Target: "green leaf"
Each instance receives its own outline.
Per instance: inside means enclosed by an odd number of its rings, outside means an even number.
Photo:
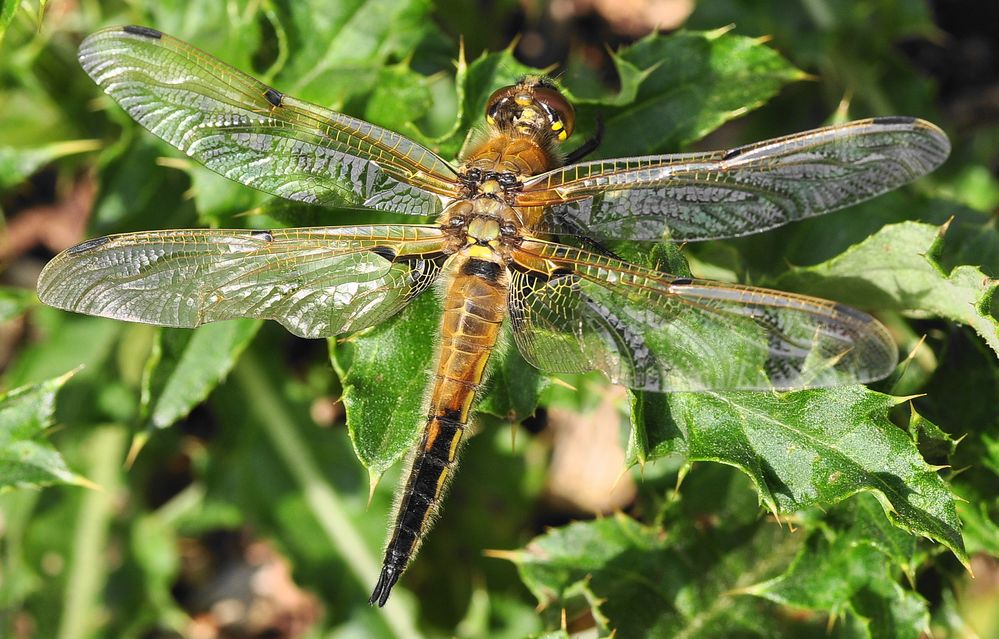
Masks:
[[[547,379],[540,374],[538,370],[524,360],[510,335],[500,343],[506,345],[498,347],[492,356],[489,365],[489,372],[482,400],[476,407],[477,412],[489,414],[514,424],[519,423],[534,414],[538,404],[540,394],[548,384]]]
[[[26,310],[35,304],[35,295],[29,290],[11,287],[0,287],[0,325],[22,315]]]
[[[349,0],[332,4],[318,0],[287,3],[288,14],[289,58],[276,83],[281,90],[325,106],[341,107],[349,97],[365,93],[376,87],[380,71],[391,58],[410,54],[423,34],[431,28],[426,17],[431,7],[427,0]]]
[[[382,68],[378,72],[377,83],[367,103],[363,116],[365,120],[416,137],[422,137],[412,123],[423,117],[430,110],[431,96],[428,77],[413,71],[407,62]]]
[[[962,501],[958,502],[958,510],[964,527],[964,535],[970,553],[986,553],[993,556],[999,556],[999,518],[996,499],[993,494],[984,494],[974,486],[958,482],[955,487],[955,491]],[[992,484],[996,479],[991,478]]]
[[[56,394],[72,376],[72,372],[37,384],[21,387],[0,395],[0,490],[15,488],[35,488],[60,483],[88,485],[86,480],[69,469],[60,453],[44,437],[45,431],[52,425]]]
[[[435,337],[440,329],[441,305],[436,295],[428,293],[419,296],[401,313],[376,327],[340,341],[330,340],[331,362],[342,382],[348,429],[357,455],[375,481],[390,466],[410,451],[426,419],[424,400],[435,355]]]
[[[13,20],[21,0],[0,0],[0,43],[2,41],[7,29]]]
[[[775,513],[791,513],[811,505],[828,506],[860,492],[872,492],[894,524],[910,532],[923,535],[944,544],[965,564],[967,559],[952,492],[936,471],[923,460],[911,438],[888,420],[888,410],[906,399],[877,393],[858,386],[779,393],[729,392],[673,393],[662,399],[647,398],[632,405],[634,425],[646,431],[643,436],[633,436],[629,457],[638,462],[674,453],[684,455],[690,460],[711,460],[735,466],[750,475],[764,504]]]
[[[835,299],[855,306],[932,314],[970,326],[999,354],[999,323],[992,315],[991,307],[997,284],[977,267],[969,265],[957,266],[948,273],[941,268],[936,257],[946,226],[940,227],[913,222],[905,222],[884,227],[879,232],[836,257],[815,266],[794,268],[778,278],[776,283],[779,288]]]
[[[262,324],[259,320],[244,319],[207,324],[194,330],[178,329],[160,329],[142,379],[141,414],[152,428],[165,428],[184,417],[198,404],[205,400],[212,390],[229,374],[240,355],[256,334]]]
[[[695,538],[678,540],[620,514],[601,520],[574,523],[537,537],[521,550],[502,555],[516,564],[522,580],[555,621],[563,607],[572,616],[592,615],[601,636],[636,637],[690,637],[694,638],[783,636],[777,632],[781,620],[746,597],[733,596],[732,589],[747,585],[781,565],[788,552],[774,536],[777,526],[749,525],[706,531]],[[769,561],[758,561],[764,555]]]
[[[70,140],[37,147],[25,148],[6,146],[0,146],[0,191],[9,189],[24,181],[42,166],[62,157],[74,154],[92,151],[100,148],[100,142],[95,140]]]
[[[917,447],[922,457],[937,465],[947,465],[957,449],[957,442],[935,424],[918,413],[915,408],[911,406],[910,418],[908,426],[909,433]]]
[[[641,155],[672,150],[702,137],[724,123],[764,104],[786,84],[807,77],[761,40],[725,34],[723,30],[703,32],[682,32],[667,36],[654,34],[619,52],[616,63],[619,68],[625,63],[629,73],[623,77],[622,90],[626,96],[634,90],[636,98],[620,105],[614,96],[580,110],[579,120],[585,121],[600,112],[604,117],[606,134],[599,150],[600,157]]]
[[[849,609],[866,627],[868,637],[889,639],[918,638],[929,632],[929,613],[927,603],[920,595],[899,585],[897,571],[892,569],[893,564],[906,566],[910,581],[914,581],[914,567],[910,563],[916,548],[913,538],[886,525],[876,501],[868,496],[851,501],[850,507],[836,509],[822,526],[811,533],[791,566],[780,576],[745,589],[747,593],[762,597],[783,605],[827,612],[835,617]]]

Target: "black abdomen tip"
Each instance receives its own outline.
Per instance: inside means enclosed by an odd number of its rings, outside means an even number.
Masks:
[[[401,571],[393,565],[383,565],[378,581],[369,600],[369,605],[376,605],[379,607],[383,607],[387,601],[393,587],[401,575]]]
[[[128,25],[121,28],[124,32],[154,39],[158,39],[162,38],[162,32],[148,27],[133,25]]]

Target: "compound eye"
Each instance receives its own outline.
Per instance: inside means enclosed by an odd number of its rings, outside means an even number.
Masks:
[[[505,103],[510,100],[518,88],[514,85],[499,88],[491,94],[486,104],[486,117],[489,124],[494,124],[498,113]]]
[[[545,86],[536,86],[533,90],[535,101],[543,107],[551,120],[551,129],[557,136],[560,141],[564,141],[572,134],[574,127],[574,110],[567,100],[557,89]]]

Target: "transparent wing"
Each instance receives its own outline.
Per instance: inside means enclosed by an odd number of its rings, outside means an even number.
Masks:
[[[791,221],[827,213],[873,197],[927,174],[942,163],[951,149],[946,134],[929,122],[909,117],[881,117],[803,132],[726,151],[641,157],[589,162],[557,169],[527,180],[518,206],[551,206],[539,231],[585,235],[608,240],[689,241],[741,236],[777,227]]]
[[[295,201],[350,207],[361,207],[418,215],[436,215],[442,206],[440,197],[454,194],[455,169],[437,155],[405,137],[354,118],[284,95],[196,48],[157,31],[142,27],[116,27],[97,32],[84,39],[79,51],[80,62],[90,76],[141,125],[219,174],[260,190]]]
[[[614,382],[633,388],[652,391],[766,389],[791,389],[869,382],[886,376],[894,369],[898,350],[883,326],[867,314],[830,301],[769,290],[675,277],[560,244],[529,239],[514,254],[509,304],[514,337],[524,357],[545,372],[582,372],[600,369]]]
[[[194,327],[208,322],[245,317],[277,320],[295,334],[313,339],[366,328],[390,317],[436,280],[443,262],[441,233],[436,226],[387,225],[350,228],[317,227],[263,231],[235,230],[172,230],[125,234],[88,240],[57,255],[43,270],[37,286],[42,302],[62,309],[116,319],[176,327]]]

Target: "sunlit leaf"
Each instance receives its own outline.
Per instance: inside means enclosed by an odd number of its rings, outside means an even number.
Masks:
[[[970,326],[999,354],[999,323],[992,314],[992,301],[998,284],[973,265],[957,266],[948,273],[940,267],[935,256],[945,228],[912,222],[886,226],[871,237],[834,258],[816,266],[793,268],[777,280],[777,285],[783,289],[805,292],[865,308],[877,308],[920,313],[928,313]]]
[[[343,384],[343,399],[347,414],[347,423],[358,457],[376,479],[392,464],[409,452],[426,419],[424,401],[434,360],[434,346],[441,316],[440,302],[434,294],[419,295],[402,313],[369,330],[345,339],[330,341],[332,363]]]
[[[781,393],[726,392],[674,393],[656,403],[636,403],[633,408],[634,427],[645,429],[644,437],[634,438],[630,455],[635,461],[673,454],[685,455],[689,460],[713,460],[740,468],[751,477],[767,507],[776,513],[790,513],[810,505],[828,506],[860,492],[871,492],[881,503],[888,518],[898,526],[913,533],[927,536],[947,546],[963,563],[967,560],[952,492],[940,476],[921,457],[912,439],[890,422],[888,411],[903,400],[855,386]]]

